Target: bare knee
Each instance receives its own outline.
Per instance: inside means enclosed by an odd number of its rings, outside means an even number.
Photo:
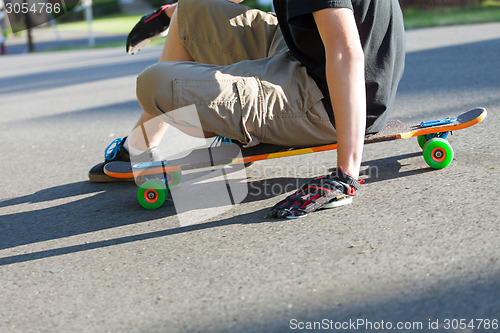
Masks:
[[[137,78],[136,91],[137,98],[144,111],[153,115],[160,115],[172,110],[172,83],[173,79],[169,74],[169,70],[166,68],[168,64],[155,64],[144,70]]]
[[[177,79],[185,79],[189,72],[187,64],[172,62],[155,64],[149,67],[140,74],[137,79],[137,97],[140,104],[144,111],[148,114],[159,117],[164,121],[175,127],[181,131],[191,136],[205,138],[213,137],[217,134],[202,129],[198,113],[196,107],[191,105],[179,105],[174,102],[174,81]]]

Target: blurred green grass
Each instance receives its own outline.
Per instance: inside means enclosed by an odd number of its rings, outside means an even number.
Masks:
[[[457,7],[435,10],[424,10],[416,8],[409,8],[404,11],[405,25],[406,29],[413,29],[427,27],[479,23],[496,22],[500,22],[500,0],[485,0],[478,5],[462,7]],[[95,18],[92,23],[92,30],[97,33],[106,33],[124,35],[126,36],[143,15],[117,14]],[[83,20],[74,22],[62,23],[58,24],[59,29],[69,31],[77,31],[84,32],[88,31],[87,22]],[[100,44],[93,47],[99,48],[119,46],[123,46],[123,43],[115,42],[110,43]],[[254,7],[258,7],[256,1],[245,1],[244,4]],[[160,38],[152,41],[151,45],[157,45],[162,43],[164,40]],[[63,50],[72,49],[62,47],[53,50]],[[270,12],[271,8],[262,8],[262,9]]]
[[[92,22],[92,30],[99,33],[122,34],[127,34],[134,26],[138,22],[142,15],[115,14],[110,16],[95,18]],[[88,31],[88,26],[86,21],[82,20],[82,21],[63,23],[58,24],[58,28],[61,30],[72,31]]]
[[[487,0],[478,5],[462,7],[457,7],[435,10],[424,10],[416,8],[408,8],[404,13],[405,23],[406,29],[412,29],[424,27],[477,23],[500,22],[500,0]],[[140,15],[114,14],[109,16],[94,18],[92,25],[92,29],[96,32],[119,34],[127,34],[142,16]],[[76,31],[87,31],[88,27],[86,21],[82,20],[77,22],[61,23],[58,25],[61,30]],[[247,4],[252,5],[251,0]],[[265,8],[266,11],[271,8]]]
[[[500,22],[500,0],[486,0],[477,5],[461,7],[456,7],[434,10],[424,10],[416,8],[407,8],[404,13],[405,25],[406,29],[411,29],[427,27],[442,26],[465,24],[496,22]]]

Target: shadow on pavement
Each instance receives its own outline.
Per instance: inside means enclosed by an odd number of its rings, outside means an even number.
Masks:
[[[172,216],[176,214],[174,205],[168,201],[159,210],[147,211],[140,207],[135,196],[138,187],[133,183],[119,183],[97,184],[83,181],[46,189],[24,196],[1,201],[0,208],[18,205],[33,205],[36,209],[3,216],[0,226],[4,231],[0,236],[0,249],[6,249],[18,246],[78,235]],[[0,265],[4,265],[84,251],[143,240],[234,224],[259,223],[274,221],[266,218],[270,206],[261,210],[231,217],[223,220],[206,222],[184,227],[178,227],[137,235],[123,237],[102,241],[0,258]],[[267,200],[286,193],[308,182],[310,178],[274,178],[248,182],[249,193],[243,203]],[[400,173],[401,163],[398,161],[421,155],[417,153],[411,153],[365,162],[364,166],[383,171],[366,179],[368,183],[383,181],[396,178],[400,178],[431,171],[433,169],[427,168]],[[36,210],[37,204],[76,197],[76,201]],[[78,196],[94,194],[79,200]],[[265,190],[272,187],[273,191]]]
[[[293,308],[285,308],[272,312],[266,317],[252,318],[252,313],[245,313],[245,317],[231,323],[226,322],[219,327],[203,331],[207,333],[216,332],[252,333],[265,332],[320,332],[447,332],[490,332],[498,330],[500,310],[497,297],[500,286],[500,272],[485,273],[480,279],[459,278],[455,275],[451,278],[442,278],[438,284],[430,284],[424,281],[403,291],[385,290],[373,290],[370,297],[344,304],[326,294],[320,296],[313,302],[318,305],[306,307],[311,303],[311,299],[301,302],[301,296],[293,297]],[[156,323],[144,329],[149,332],[160,332],[165,323]],[[315,328],[305,329],[306,325],[316,325]],[[466,322],[466,327],[458,328]],[[330,282],[333,288],[335,280]],[[363,291],[366,286],[359,286]],[[225,320],[229,320],[221,316]]]
[[[41,90],[54,89],[67,86],[117,78],[124,76],[136,76],[149,66],[158,61],[146,56],[140,61],[128,61],[121,57],[117,57],[117,62],[100,65],[91,64],[86,66],[80,66],[59,70],[52,70],[48,72],[42,72],[18,75],[14,77],[10,77],[5,80],[7,84],[0,86],[0,94],[6,94],[15,93],[20,91],[27,92],[35,92]]]
[[[64,38],[60,41],[57,41],[55,33],[52,39],[40,41],[35,37],[34,47],[36,52],[53,50],[59,48],[84,48],[89,46],[88,37],[80,38]],[[6,55],[26,54],[28,49],[27,42],[27,37],[23,37],[26,38],[26,43],[17,41],[13,44],[7,40],[6,51]],[[99,36],[95,37],[95,41],[96,45],[107,43],[123,43],[123,50],[125,50],[125,46],[127,35],[119,35],[117,36]]]
[[[64,112],[36,117],[32,117],[29,119],[16,120],[0,125],[10,129],[16,126],[21,130],[27,130],[29,126],[36,128],[40,128],[42,125],[49,129],[49,126],[57,127],[63,124],[73,125],[79,122],[82,124],[89,123],[89,118],[93,121],[103,120],[111,120],[119,118],[117,117],[135,116],[139,115],[140,106],[136,99],[131,99],[131,100],[105,105],[73,111]]]
[[[475,91],[496,89],[500,89],[500,81],[496,79],[496,73],[494,69],[500,67],[500,59],[493,54],[500,54],[500,39],[489,40],[411,52],[407,53],[405,72],[398,89],[398,96],[409,94],[428,96],[433,94],[437,96],[446,95],[454,96],[461,92],[465,97]],[[491,105],[498,105],[497,100],[488,99],[480,103],[482,105],[464,105],[464,109],[460,110],[445,106],[438,110],[431,108],[426,112],[421,112],[417,115],[422,118],[433,118],[437,116],[446,116],[460,113],[474,107],[481,106],[487,107]],[[394,110],[391,116],[404,122],[408,120],[408,115],[398,114],[398,110]],[[425,105],[427,101],[422,99],[421,103]],[[433,65],[429,66],[431,60]]]
[[[430,167],[405,171],[401,171],[401,169],[404,165],[399,161],[418,157],[422,158],[422,152],[416,152],[414,153],[408,153],[370,161],[366,161],[361,164],[362,169],[360,178],[364,179],[367,184],[399,178],[407,177],[419,174],[421,174],[433,171]]]
[[[50,240],[152,220],[175,215],[175,211],[172,205],[167,205],[156,211],[145,212],[137,203],[134,195],[136,188],[134,184],[113,184],[99,185],[81,182],[43,190],[33,194],[0,202],[0,207],[40,203],[82,195],[95,195],[46,208],[36,209],[2,216],[0,226],[4,232],[0,236],[0,250],[38,242]],[[408,53],[407,62],[412,65],[407,67],[405,77],[401,85],[400,93],[407,94],[433,91],[439,93],[467,91],[471,89],[489,89],[499,87],[499,81],[485,80],[484,77],[491,77],[491,49],[500,49],[500,39]],[[127,75],[136,74],[152,63],[151,56],[146,55],[142,61],[129,63],[125,61],[107,65],[96,66],[90,65],[51,72],[51,78],[47,81],[47,72],[30,74],[9,78],[9,84],[0,87],[0,95],[21,89],[30,91],[64,86],[73,83],[89,82]],[[260,211],[241,215],[220,221],[210,222],[193,226],[178,228],[87,244],[35,253],[21,255],[0,259],[0,264],[19,262],[85,250],[197,230],[223,225],[260,221],[268,207]],[[421,153],[410,153],[366,162],[362,164],[369,172],[366,181],[372,183],[429,172],[431,168],[426,168],[408,171],[401,171],[401,160],[418,156]],[[305,183],[309,179],[276,178],[249,183],[253,188],[258,189],[277,184],[288,190]],[[244,202],[253,202],[269,199],[284,192],[266,194],[263,190],[246,198]],[[135,109],[136,103],[131,101],[113,105],[113,112],[125,108]],[[450,61],[453,57],[457,59],[472,58],[477,66],[465,69],[461,61]],[[61,115],[42,117],[36,121],[60,121],[67,116]],[[76,117],[85,117],[90,112],[99,112],[99,108],[77,112]],[[427,114],[419,114],[419,117],[435,117],[435,113],[444,112],[449,110],[440,110]],[[426,66],[429,59],[434,59],[438,66]],[[377,170],[376,176],[370,173],[373,168]],[[67,119],[71,120],[75,114],[69,114]],[[440,73],[431,72],[438,68]],[[404,80],[411,80],[411,85]]]

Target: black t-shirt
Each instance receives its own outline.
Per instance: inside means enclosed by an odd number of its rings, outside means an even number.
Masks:
[[[365,73],[367,100],[367,133],[376,133],[384,127],[395,99],[397,87],[402,75],[404,66],[405,43],[403,19],[398,0],[274,0],[275,11],[278,18],[281,31],[292,55],[306,66],[309,74],[317,83],[326,98],[326,106],[333,118],[333,112],[330,101],[325,71],[325,50],[313,17],[312,13],[325,8],[348,8],[353,10],[360,36],[365,58]]]

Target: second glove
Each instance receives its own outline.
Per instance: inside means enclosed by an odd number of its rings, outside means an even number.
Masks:
[[[151,39],[161,34],[168,29],[170,22],[170,18],[166,12],[171,5],[172,4],[167,4],[155,11],[142,17],[138,23],[134,27],[129,34],[127,38],[126,51],[130,54],[134,54],[143,47],[148,44]]]

